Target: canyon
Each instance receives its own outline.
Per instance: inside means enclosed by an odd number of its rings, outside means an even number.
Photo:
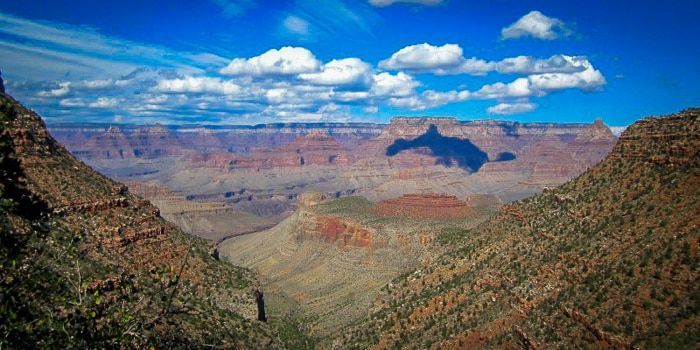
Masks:
[[[499,201],[509,202],[530,196],[549,186],[559,185],[581,173],[601,159],[611,150],[616,138],[601,121],[589,124],[525,123],[498,121],[459,121],[453,118],[416,118],[396,117],[389,124],[357,123],[283,123],[248,126],[228,126],[64,124],[49,125],[50,132],[76,156],[96,170],[112,178],[125,182],[139,194],[155,203],[166,218],[188,231],[213,241],[270,227],[292,214],[297,207],[298,197],[305,192],[320,192],[330,197],[362,196],[373,201],[388,200],[406,195],[440,193],[455,196],[460,200],[476,195],[495,195]]]
[[[333,335],[363,319],[388,282],[414,269],[428,266],[447,249],[440,244],[457,232],[474,228],[506,204],[567,182],[607,156],[617,139],[601,120],[588,124],[524,123],[485,120],[465,122],[450,118],[416,118],[396,117],[388,125],[363,123],[268,124],[252,126],[155,126],[76,124],[51,125],[51,133],[85,163],[110,177],[125,182],[129,191],[145,198],[159,208],[160,215],[186,232],[215,242],[213,255],[256,272],[265,288],[267,313],[302,326],[306,335],[328,348]]]
[[[698,286],[700,111],[694,108],[672,116],[638,121],[617,139],[603,123],[553,125],[400,118],[370,132],[354,134],[346,124],[320,131],[317,125],[294,126],[292,135],[257,135],[250,138],[278,144],[270,151],[261,146],[222,152],[227,142],[208,149],[195,141],[182,142],[172,127],[108,127],[94,131],[58,130],[81,142],[71,145],[86,163],[79,161],[51,137],[40,118],[8,96],[0,95],[1,194],[2,284],[15,293],[3,304],[3,320],[2,327],[13,345],[56,345],[79,340],[81,344],[126,347],[210,346],[252,348],[397,348],[503,348],[634,347],[686,348],[698,344]],[[123,178],[129,182],[119,183],[93,170],[90,166]],[[335,127],[345,131],[338,138],[331,135]],[[349,188],[330,190],[345,180]],[[299,186],[284,186],[291,177]],[[236,187],[226,187],[234,181],[244,181]]]

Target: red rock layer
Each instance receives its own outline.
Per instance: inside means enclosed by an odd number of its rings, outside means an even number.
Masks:
[[[372,232],[369,230],[345,221],[340,218],[331,216],[316,217],[316,228],[315,232],[317,236],[316,238],[320,238],[328,242],[337,242],[342,246],[346,246],[367,247],[371,248],[375,246],[375,241]]]
[[[460,200],[455,196],[439,194],[410,194],[398,198],[380,201],[376,207],[376,211],[382,215],[418,218],[447,219],[456,219],[465,217],[474,213],[468,203]]]

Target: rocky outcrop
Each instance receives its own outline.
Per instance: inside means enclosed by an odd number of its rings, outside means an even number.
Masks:
[[[662,165],[690,167],[698,167],[700,163],[700,123],[696,122],[700,119],[700,109],[689,109],[680,115],[666,118],[649,118],[637,122],[625,130],[620,137],[618,142],[611,154],[613,157]]]
[[[327,242],[337,242],[341,247],[350,246],[373,248],[377,246],[374,236],[371,230],[361,227],[360,225],[348,222],[338,217],[329,216],[315,217],[315,229],[304,232],[317,239],[321,239]]]
[[[575,310],[568,308],[563,305],[560,305],[560,309],[563,314],[580,324],[592,334],[595,338],[604,342],[610,346],[617,349],[628,349],[632,348],[631,343],[619,337],[604,331],[592,324],[585,315]]]
[[[397,198],[380,201],[376,207],[376,211],[382,215],[417,218],[432,219],[457,219],[466,217],[474,213],[469,204],[456,198],[456,196],[441,194],[411,194]]]
[[[64,206],[53,208],[53,213],[57,215],[62,215],[80,213],[94,213],[100,211],[112,209],[120,207],[125,207],[129,204],[126,197],[120,197],[111,199],[86,203],[75,203]]]

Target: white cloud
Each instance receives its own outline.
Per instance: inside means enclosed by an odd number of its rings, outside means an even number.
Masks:
[[[571,73],[585,70],[591,65],[587,58],[583,56],[554,55],[546,59],[538,59],[531,56],[520,56],[504,59],[495,63],[495,68],[497,72],[504,73],[531,74],[552,73]]]
[[[294,15],[290,15],[283,20],[282,24],[286,30],[290,32],[298,35],[305,36],[309,35],[309,22],[299,17]]]
[[[532,89],[528,78],[518,78],[509,83],[505,83],[499,82],[485,85],[474,93],[474,97],[480,99],[497,99],[510,98],[529,97],[538,93]]]
[[[243,91],[242,87],[231,81],[225,81],[217,78],[205,77],[195,77],[190,76],[182,78],[160,80],[153,89],[158,92],[167,93],[204,93],[225,94],[230,95],[235,94],[239,94]]]
[[[100,97],[97,100],[88,104],[88,107],[95,108],[112,108],[116,107],[119,103],[119,102],[116,98]]]
[[[407,108],[413,110],[423,110],[440,106],[451,103],[466,101],[472,97],[472,93],[466,90],[457,91],[455,90],[443,92],[431,90],[426,90],[420,95],[408,96],[410,97],[393,98],[389,101],[393,106]]]
[[[301,47],[291,47],[287,46],[280,49],[272,49],[260,55],[248,59],[242,58],[233,59],[228,65],[220,70],[220,74],[231,75],[294,75],[304,73],[312,73],[319,70],[321,63],[308,49]]]
[[[570,35],[571,31],[564,22],[559,19],[546,16],[538,11],[532,11],[519,19],[514,23],[502,29],[501,34],[501,39],[515,39],[530,36],[538,39],[551,40]]]
[[[374,114],[378,112],[379,110],[378,106],[374,105],[367,105],[369,106],[365,106],[363,109],[364,112],[370,114]]]
[[[465,59],[461,46],[454,44],[447,44],[440,46],[436,46],[426,43],[407,46],[394,53],[391,57],[379,63],[379,67],[388,70],[403,70],[420,73],[428,72],[439,75],[458,74],[466,74],[481,75],[493,71],[506,74],[570,73],[585,70],[590,64],[587,58],[582,56],[554,55],[545,59],[540,59],[530,56],[521,56],[506,58],[500,61],[488,61],[474,57]]]
[[[423,71],[450,68],[452,68],[460,64],[464,59],[462,55],[463,52],[461,46],[454,44],[447,44],[440,46],[436,46],[426,43],[407,46],[394,53],[389,59],[384,60],[379,63],[380,68],[392,70],[408,70]]]
[[[487,111],[489,114],[506,115],[516,114],[529,112],[535,109],[537,105],[527,102],[519,102],[515,103],[500,103],[494,106],[488,107]]]
[[[110,87],[111,87],[116,83],[111,79],[98,79],[94,80],[89,80],[83,81],[83,86],[88,89],[102,89]]]
[[[70,86],[71,88],[71,83],[69,82],[61,82],[57,88],[51,89],[47,91],[42,91],[38,93],[38,96],[47,97],[61,97],[66,95],[71,91]]]
[[[372,74],[372,69],[370,65],[357,58],[344,58],[346,59],[333,60],[323,65],[321,72],[300,74],[299,78],[314,84],[323,85],[367,85],[371,82]]]
[[[432,6],[437,5],[443,3],[444,0],[367,0],[372,5],[378,7],[384,7],[392,5],[398,3],[407,3],[424,5],[428,6]]]
[[[374,96],[383,97],[407,97],[415,94],[415,88],[421,85],[410,75],[399,71],[396,75],[384,72],[373,76],[373,83],[370,91]]]
[[[592,65],[588,64],[587,68],[583,71],[569,74],[565,73],[549,73],[533,75],[529,76],[528,79],[532,87],[538,90],[549,91],[576,88],[584,90],[594,90],[599,88],[606,84],[606,80],[600,71],[596,70]]]
[[[442,91],[426,90],[420,94],[412,93],[390,98],[388,102],[393,106],[415,110],[421,110],[433,108],[447,104],[472,100],[516,100],[518,103],[501,103],[492,107],[488,111],[493,114],[509,114],[522,113],[533,110],[537,105],[526,102],[520,102],[525,98],[546,96],[552,92],[567,89],[578,89],[586,91],[598,89],[606,83],[602,74],[587,62],[583,71],[571,73],[550,73],[536,74],[518,78],[508,83],[500,82],[485,85],[475,91],[462,90]]]
[[[66,98],[68,99],[64,99],[60,100],[59,105],[65,107],[83,107],[87,105],[81,100],[83,99],[75,98]]]
[[[499,104],[488,109],[493,113],[517,113],[524,110],[528,99],[564,89],[594,90],[605,84],[605,78],[585,57],[560,55],[543,58],[520,56],[494,61],[464,57],[464,50],[456,43],[437,46],[426,43],[408,46],[394,53],[390,58],[379,63],[380,67],[394,72],[375,72],[372,65],[354,57],[320,62],[309,49],[301,47],[285,47],[270,50],[258,56],[228,60],[208,53],[188,54],[104,36],[90,29],[19,19],[0,14],[0,56],[33,71],[35,76],[47,73],[46,66],[55,71],[35,82],[13,85],[13,93],[20,85],[35,106],[52,112],[54,118],[65,116],[95,120],[121,115],[126,121],[176,118],[176,122],[191,120],[221,121],[242,118],[254,122],[282,120],[342,120],[351,116],[351,112],[376,113],[386,105],[413,110],[422,110],[470,100],[497,100]],[[516,80],[491,84],[472,90],[435,91],[424,86],[414,77],[414,73],[429,72],[436,74],[484,74],[491,72],[524,75]],[[323,12],[291,12],[288,30],[303,34],[321,24],[314,16],[332,12],[330,5],[324,5]],[[363,20],[355,18],[358,11],[325,20],[335,21],[329,32],[342,33],[339,28]],[[231,77],[204,75],[221,67],[220,72]],[[53,38],[42,31],[48,27]],[[312,2],[305,1],[307,8],[312,8]],[[95,52],[89,53],[93,41]]]

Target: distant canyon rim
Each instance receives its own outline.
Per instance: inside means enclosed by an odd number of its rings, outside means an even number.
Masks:
[[[491,195],[504,203],[528,197],[547,187],[559,185],[578,175],[605,157],[613,148],[616,138],[609,127],[597,120],[593,123],[525,123],[489,120],[475,121],[459,121],[453,118],[411,117],[395,117],[387,124],[361,123],[280,123],[249,126],[203,126],[76,124],[49,124],[50,132],[71,152],[90,166],[108,176],[127,183],[131,191],[153,201],[165,218],[191,233],[215,241],[272,227],[294,212],[300,193],[319,192],[331,197],[362,196],[372,201],[389,200],[412,194],[438,194],[454,196],[460,201],[476,195]]]

